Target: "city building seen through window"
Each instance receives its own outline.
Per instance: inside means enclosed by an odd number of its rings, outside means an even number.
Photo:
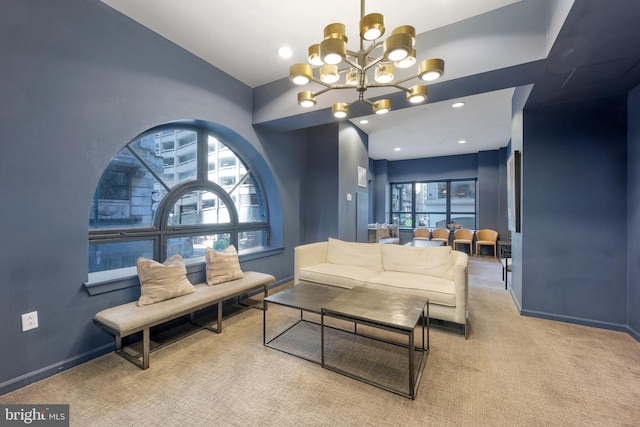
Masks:
[[[269,245],[269,223],[261,184],[248,165],[231,147],[207,129],[187,126],[163,126],[151,130],[127,144],[111,161],[104,172],[94,194],[89,217],[89,273],[135,266],[138,256],[162,261],[179,252],[184,259],[203,257],[207,247],[222,250],[233,244],[241,254],[259,250]]]
[[[421,182],[391,183],[391,222],[403,228],[427,227],[431,229],[438,228],[446,228],[448,224],[454,223],[461,224],[461,228],[475,229],[477,222],[476,187],[477,180],[454,180]]]

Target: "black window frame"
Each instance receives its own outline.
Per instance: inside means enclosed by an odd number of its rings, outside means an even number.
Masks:
[[[390,189],[390,200],[389,211],[391,216],[390,221],[393,224],[398,225],[400,229],[411,230],[420,226],[417,221],[418,215],[445,215],[445,227],[436,227],[432,226],[427,228],[446,228],[446,224],[451,224],[453,215],[467,214],[474,217],[474,227],[470,228],[476,230],[478,222],[478,201],[477,196],[478,182],[477,178],[458,178],[456,179],[436,179],[430,180],[408,181],[391,182],[389,187]],[[428,211],[416,211],[416,205],[417,196],[416,191],[417,184],[428,184],[431,183],[446,183],[446,199],[445,212]],[[475,186],[474,195],[474,212],[469,212],[451,211],[452,183],[459,182],[465,182],[467,181],[473,181]],[[411,185],[411,203],[409,211],[398,211],[394,210],[394,186],[401,186]],[[407,214],[409,214],[411,219],[411,225],[405,224],[395,219]],[[401,198],[397,204],[402,207]]]
[[[233,144],[208,127],[194,124],[172,123],[155,127],[137,136],[127,143],[118,153],[127,150],[151,173],[158,182],[163,184],[167,193],[161,201],[151,226],[139,226],[100,228],[93,227],[90,218],[88,235],[89,253],[93,246],[101,244],[153,240],[153,259],[159,262],[166,260],[168,239],[176,237],[185,237],[228,233],[230,237],[229,243],[238,248],[239,234],[249,231],[262,232],[265,237],[264,245],[244,251],[251,256],[257,256],[261,253],[268,254],[274,249],[270,247],[271,230],[266,192],[260,179],[252,165]],[[176,130],[194,131],[197,137],[196,176],[188,181],[178,183],[172,186],[165,184],[165,178],[142,158],[131,145],[145,136]],[[209,150],[209,136],[216,138],[239,159],[247,173],[252,179],[256,194],[252,194],[251,200],[256,201],[261,215],[254,222],[240,222],[236,205],[230,191],[236,190],[237,184],[229,190],[208,179],[210,171],[208,162]],[[214,193],[225,204],[229,214],[230,222],[224,223],[181,225],[171,225],[166,222],[175,203],[185,194],[194,190],[203,190]],[[84,284],[93,282],[92,275],[98,273],[95,277],[112,277],[131,277],[132,267],[123,267],[89,273],[89,281]],[[106,172],[112,166],[113,159],[105,169]],[[196,257],[192,262],[205,262]],[[243,251],[239,249],[239,254],[243,256]],[[96,186],[100,188],[102,180]],[[236,159],[235,164],[240,167]]]

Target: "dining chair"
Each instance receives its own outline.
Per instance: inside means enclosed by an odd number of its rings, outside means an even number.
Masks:
[[[457,251],[457,245],[461,244],[465,245],[469,245],[470,255],[473,255],[473,240],[475,234],[473,230],[467,229],[459,229],[454,232],[453,249]]]
[[[424,227],[419,227],[415,229],[414,230],[414,240],[430,240],[430,237],[431,233],[429,229]]]
[[[443,242],[445,246],[448,245],[450,232],[448,229],[440,228],[436,228],[431,231],[431,241],[436,241]]]
[[[494,258],[497,258],[497,246],[498,232],[494,230],[488,229],[484,229],[476,231],[476,256],[480,256],[480,246],[493,246],[493,254]]]

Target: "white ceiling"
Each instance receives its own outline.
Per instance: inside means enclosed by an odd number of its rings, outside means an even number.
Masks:
[[[347,24],[350,50],[357,50],[357,28],[360,15],[360,2],[356,0],[303,1],[299,0],[236,0],[232,1],[194,0],[101,0],[108,5],[248,85],[255,87],[288,77],[289,65],[306,61],[307,46],[321,41],[324,27],[333,21]],[[541,0],[368,0],[365,13],[378,12],[385,16],[385,25],[389,30],[401,25],[413,25],[418,33],[418,57],[426,49],[429,55],[442,57],[446,61],[445,80],[490,71],[489,64],[496,64],[500,68],[545,57],[546,27],[543,16],[532,16],[525,11],[520,13],[522,22],[511,22],[506,26],[498,15],[495,21],[478,21],[474,19],[489,12],[510,14],[509,20],[514,21],[514,4]],[[367,125],[358,124],[361,118],[352,121],[369,135],[370,158],[396,160],[459,154],[496,149],[507,145],[510,138],[511,97],[513,89],[466,97],[463,109],[452,109],[450,101],[435,102],[395,111],[383,116],[371,116]],[[290,46],[294,53],[292,58],[285,61],[276,55],[277,47]],[[433,40],[438,48],[419,46],[427,38],[430,43],[433,37],[423,37],[423,33],[438,29],[434,34],[441,40]],[[475,45],[485,43],[486,53],[465,48],[463,44],[473,37]],[[524,32],[535,33],[536,44],[521,40],[532,36]],[[475,55],[489,56],[490,61],[476,60]],[[460,139],[468,140],[467,144],[457,144]],[[446,28],[457,28],[453,34]],[[510,40],[507,45],[499,41]],[[392,151],[399,146],[402,151]]]

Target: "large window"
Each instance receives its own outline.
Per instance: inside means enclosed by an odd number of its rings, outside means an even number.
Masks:
[[[185,259],[203,257],[207,247],[221,250],[233,243],[241,253],[259,250],[269,245],[269,228],[266,205],[261,185],[249,166],[234,149],[207,129],[174,125],[159,127],[142,135],[129,143],[113,158],[104,172],[95,192],[89,218],[89,273],[135,266],[137,258],[141,256],[161,261],[179,252]]]
[[[461,224],[463,228],[475,229],[477,223],[476,196],[476,180],[448,180],[442,181],[391,183],[391,214],[393,223],[405,228],[426,227],[431,229],[436,228],[446,228],[446,225],[453,222]]]

